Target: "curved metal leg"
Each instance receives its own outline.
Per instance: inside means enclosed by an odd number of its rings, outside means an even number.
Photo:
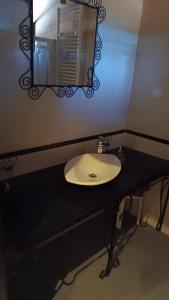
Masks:
[[[117,215],[118,211],[117,211],[112,214],[112,210],[110,207],[109,216],[109,217],[113,218],[113,223],[111,223],[111,238],[110,243],[108,247],[108,257],[107,264],[105,270],[101,271],[100,276],[99,274],[100,279],[105,279],[103,278],[108,277],[111,272],[112,268],[117,268],[120,264],[119,258],[114,255],[114,254],[116,238],[116,225]]]

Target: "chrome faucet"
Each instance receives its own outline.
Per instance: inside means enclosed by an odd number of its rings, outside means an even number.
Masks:
[[[104,153],[103,152],[103,138],[104,137],[100,136],[99,135],[98,140],[97,153],[100,154]]]

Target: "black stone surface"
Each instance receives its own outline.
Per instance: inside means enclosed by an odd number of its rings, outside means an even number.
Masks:
[[[123,164],[121,172],[115,179],[108,183],[103,185],[92,187],[83,187],[67,183],[64,177],[64,165],[55,166],[18,177],[11,180],[10,185],[11,187],[10,192],[3,200],[3,212],[5,244],[6,248],[15,247],[29,247],[42,242],[51,237],[51,236],[75,223],[96,212],[100,209],[104,209],[107,205],[118,206],[121,199],[128,195],[149,184],[160,177],[169,175],[169,161],[157,158],[128,148],[124,148],[125,163]]]

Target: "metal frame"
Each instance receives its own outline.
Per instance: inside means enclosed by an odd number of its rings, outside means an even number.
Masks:
[[[120,203],[115,207],[109,207],[107,210],[107,216],[110,222],[110,241],[108,245],[107,246],[107,263],[105,268],[99,275],[100,279],[104,279],[104,278],[109,276],[111,272],[112,268],[116,268],[119,267],[120,263],[119,259],[115,252],[116,245],[117,239],[117,230],[116,225],[117,221],[117,217]]]
[[[101,59],[101,52],[103,44],[101,37],[98,31],[98,27],[104,20],[106,16],[106,11],[102,4],[102,0],[81,0],[83,1],[75,0],[70,0],[70,1],[82,4],[86,6],[89,6],[97,9],[97,22],[96,26],[95,47],[94,57],[93,64],[93,68],[89,69],[88,74],[89,78],[92,78],[92,82],[93,82],[92,86],[69,86],[53,85],[55,86],[47,85],[34,85],[33,82],[32,72],[33,72],[33,21],[33,13],[32,8],[33,0],[24,0],[28,7],[28,15],[21,23],[19,27],[19,31],[21,36],[20,44],[20,48],[22,52],[25,56],[29,63],[29,67],[27,71],[20,77],[19,82],[21,88],[27,91],[29,96],[33,101],[39,99],[46,89],[50,89],[55,93],[58,98],[68,97],[72,97],[80,88],[87,98],[91,98],[94,94],[100,87],[100,82],[98,78],[95,73],[95,69],[97,65]]]

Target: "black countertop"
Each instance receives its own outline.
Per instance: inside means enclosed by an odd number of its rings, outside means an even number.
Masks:
[[[169,161],[164,160],[150,155],[127,148],[124,148],[125,162],[119,175],[112,181],[103,185],[92,187],[85,187],[67,183],[64,177],[64,165],[56,166],[17,177],[11,180],[10,184],[11,188],[9,195],[4,198],[2,207],[6,247],[12,244],[19,245],[23,244],[32,245],[43,242],[58,232],[65,229],[95,212],[111,204],[117,207],[122,199],[126,196],[140,189],[145,187],[155,180],[162,177],[169,175]]]

